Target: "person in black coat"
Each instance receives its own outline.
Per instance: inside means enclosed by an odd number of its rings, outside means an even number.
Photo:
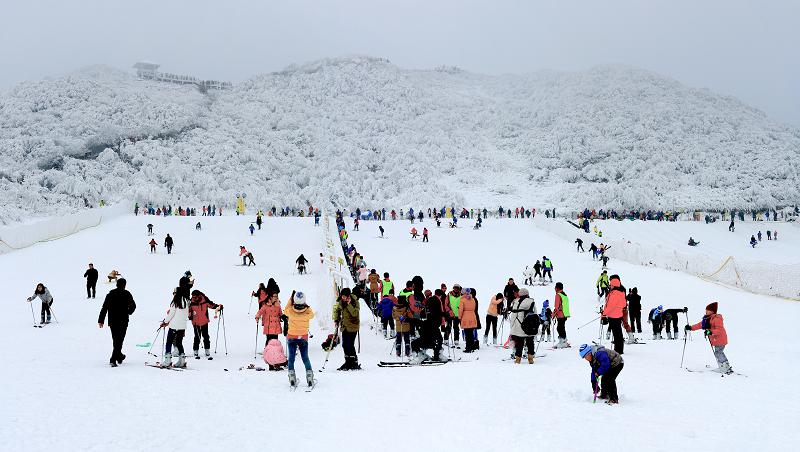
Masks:
[[[136,310],[136,305],[132,296],[126,289],[126,281],[123,277],[117,280],[116,287],[107,294],[100,312],[98,320],[98,324],[99,328],[103,328],[107,314],[108,316],[108,324],[111,331],[113,346],[113,350],[110,359],[110,365],[115,368],[118,363],[122,363],[126,356],[121,352],[129,321],[129,317]]]
[[[508,282],[504,289],[503,294],[505,298],[507,306],[510,306],[511,302],[516,298],[516,294],[519,290],[518,286],[514,282],[513,278],[509,278]],[[508,317],[506,312],[506,314],[504,314],[504,318]]]
[[[94,268],[92,263],[90,263],[89,268],[85,271],[84,276],[86,279],[87,294],[87,298],[95,298],[96,292],[96,285],[98,278],[98,271]]]
[[[638,289],[634,286],[626,296],[628,304],[628,310],[629,314],[631,331],[637,333],[641,333],[641,297],[638,293]]]
[[[184,276],[180,278],[179,283],[179,291],[184,298],[188,299],[192,298],[190,296],[191,289],[193,286],[193,281],[191,272],[187,270],[184,275]]]
[[[174,244],[174,242],[172,238],[168,233],[165,239],[164,246],[167,248],[168,254],[171,254],[171,251]]]

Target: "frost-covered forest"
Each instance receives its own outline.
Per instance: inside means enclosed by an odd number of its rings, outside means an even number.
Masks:
[[[362,57],[324,60],[254,77],[228,91],[201,93],[197,88],[137,80],[133,74],[106,67],[91,67],[62,78],[22,83],[0,96],[0,220],[8,222],[120,200],[195,205],[202,203],[231,204],[237,193],[247,193],[249,204],[262,207],[320,205],[343,207],[413,207],[448,204],[490,208],[499,205],[570,208],[754,208],[796,205],[800,200],[800,130],[767,119],[765,114],[733,98],[689,87],[663,76],[634,68],[605,66],[574,73],[544,72],[525,75],[485,76],[447,67],[421,71],[400,69],[386,60]]]

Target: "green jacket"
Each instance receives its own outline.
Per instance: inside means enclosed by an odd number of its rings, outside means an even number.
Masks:
[[[382,296],[385,296],[389,294],[389,292],[393,287],[393,283],[394,282],[390,281],[383,280],[383,283]]]
[[[602,289],[603,288],[608,288],[610,285],[609,280],[609,276],[605,273],[601,273],[601,274],[597,281],[597,287]]]
[[[455,318],[459,318],[459,309],[461,300],[461,296],[457,296],[457,297],[451,294],[448,295],[448,296],[450,307],[453,313],[453,317]]]
[[[333,320],[340,325],[340,328],[344,331],[351,333],[358,332],[360,325],[360,308],[358,300],[355,296],[351,295],[350,297],[352,301],[343,307],[341,300],[338,300],[333,310]]]

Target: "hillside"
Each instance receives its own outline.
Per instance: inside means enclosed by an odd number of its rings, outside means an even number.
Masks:
[[[282,205],[389,206],[393,207],[449,204],[490,207],[510,204],[543,207],[747,208],[798,204],[799,197],[800,131],[772,121],[762,113],[732,98],[689,87],[659,75],[628,67],[597,67],[584,72],[494,76],[472,74],[453,68],[419,71],[401,69],[384,60],[364,57],[323,60],[255,77],[226,92],[203,94],[192,88],[138,80],[129,74],[101,66],[85,69],[63,78],[24,83],[0,95],[0,200],[6,208],[0,214],[2,222],[19,221],[32,213],[45,214],[118,200],[229,204],[237,193],[247,193],[250,205]]]

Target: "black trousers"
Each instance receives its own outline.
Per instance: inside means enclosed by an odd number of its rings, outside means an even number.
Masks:
[[[465,337],[466,346],[465,348],[465,352],[470,352],[478,349],[479,345],[477,340],[475,336],[478,328],[466,328],[463,329]]]
[[[96,285],[97,281],[96,280],[92,281],[91,280],[87,280],[87,297],[95,298],[96,292]]]
[[[490,327],[491,328],[493,337],[495,340],[497,337],[497,319],[499,317],[487,314],[485,322],[485,332],[484,337],[488,337]]]
[[[544,279],[544,277],[548,277],[551,281],[552,279],[552,277],[551,270],[543,270],[543,274],[542,279]]]
[[[41,305],[41,323],[45,323],[45,319],[49,322],[51,318],[50,304],[52,303],[52,300],[49,305],[49,303],[42,302]]]
[[[121,362],[123,357],[122,352],[122,348],[124,340],[126,335],[128,325],[126,322],[125,324],[116,326],[109,325],[111,332],[112,337],[113,349],[112,354],[110,358],[110,362],[114,362],[117,361]]]
[[[534,337],[530,336],[525,337],[515,336],[511,336],[511,338],[514,342],[515,352],[515,357],[522,358],[523,347],[528,347],[528,354],[533,355],[535,352]]]
[[[622,318],[608,318],[609,328],[613,335],[614,350],[621,354],[624,352],[624,345],[625,341],[623,337]]]
[[[456,317],[451,317],[453,318],[448,319],[445,331],[444,340],[449,340],[451,331],[452,328],[454,338],[454,342],[458,342],[460,337],[460,319]]]
[[[388,325],[393,331],[395,329],[395,325],[394,320],[392,317],[381,318],[382,327],[385,331],[386,330]]]
[[[629,313],[631,332],[642,333],[641,326],[641,311],[630,311]]]
[[[345,356],[349,356],[356,357],[357,355],[355,345],[355,343],[357,332],[352,332],[342,331],[342,346]]]
[[[208,329],[208,324],[200,326],[193,326],[194,333],[193,346],[193,350],[198,351],[201,337],[202,336],[204,348],[206,350],[210,349],[210,339]]]
[[[675,333],[679,332],[678,331],[678,319],[677,315],[665,321],[666,332],[670,334],[671,326]]]
[[[557,318],[557,323],[556,330],[559,338],[567,339],[566,338],[566,334],[565,325],[567,318],[565,317],[563,318]]]
[[[623,368],[624,363],[622,363],[617,366],[611,367],[601,378],[600,398],[607,398],[612,401],[618,402],[618,392],[616,383],[616,379]]]
[[[662,330],[662,324],[661,320],[651,320],[653,330],[653,334],[660,334]]]
[[[168,246],[167,247],[168,254],[171,254],[172,246],[170,245]]]

